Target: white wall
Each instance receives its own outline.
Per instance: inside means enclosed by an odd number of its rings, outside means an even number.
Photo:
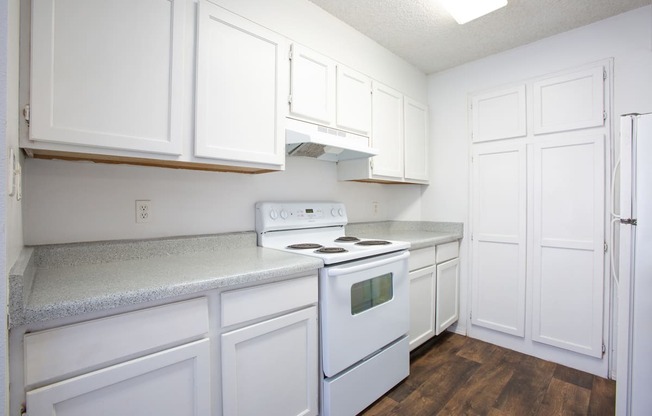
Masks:
[[[335,200],[346,203],[351,222],[393,219],[419,220],[421,215],[421,187],[416,185],[390,185],[338,182],[335,164],[308,159],[288,158],[285,172],[256,175],[188,171],[156,168],[26,159],[24,167],[24,240],[26,245],[121,239],[132,239],[254,230],[254,202],[261,200]],[[227,8],[391,86],[420,101],[427,101],[427,78],[414,67],[306,0],[246,0],[212,0]],[[152,200],[152,221],[147,224],[135,224],[135,202],[138,198]],[[193,135],[192,94],[186,94],[185,135]],[[189,64],[186,71],[188,90],[192,88],[195,71]],[[374,201],[379,203],[380,210],[376,215],[371,208]],[[194,35],[190,32],[189,39],[191,50]]]
[[[18,60],[19,16],[20,0],[10,0],[0,2],[0,73],[0,270],[5,271],[5,278],[0,281],[0,299],[6,300],[7,294],[7,273],[17,258],[23,243],[21,213],[21,203],[14,198],[7,196],[7,177],[6,154],[9,148],[18,149]],[[0,395],[0,413],[8,415],[8,350],[7,346],[8,338],[6,325],[0,335],[0,384],[2,391]],[[6,301],[2,301],[2,315],[6,315]]]
[[[430,106],[431,138],[431,184],[424,192],[422,204],[423,219],[428,220],[465,222],[465,231],[469,231],[469,170],[470,154],[467,103],[468,94],[474,92],[578,66],[610,57],[614,57],[614,96],[615,118],[620,114],[631,112],[652,112],[652,7],[647,6],[571,31],[457,67],[428,77],[428,101]],[[468,266],[463,261],[461,271],[461,315],[467,318]],[[462,256],[468,259],[469,239],[468,233],[461,246]],[[457,328],[464,332],[465,318]],[[616,120],[615,131],[618,127]]]
[[[336,200],[346,203],[350,222],[382,220],[396,218],[414,220],[420,218],[420,188],[415,185],[387,185],[349,182],[337,182],[336,164],[305,158],[288,158],[286,171],[256,175],[192,171],[145,167],[28,159],[25,162],[24,218],[25,244],[38,244],[121,239],[135,239],[168,236],[204,234],[254,230],[254,203],[260,200]],[[135,224],[135,202],[138,198],[151,200],[152,219],[150,223]],[[380,211],[374,216],[371,201],[379,201]]]

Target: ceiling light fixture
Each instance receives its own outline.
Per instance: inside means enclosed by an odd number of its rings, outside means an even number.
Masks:
[[[439,0],[443,6],[455,19],[459,24],[463,24],[492,12],[507,5],[507,0]]]

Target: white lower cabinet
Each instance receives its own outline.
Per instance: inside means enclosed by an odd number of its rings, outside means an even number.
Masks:
[[[441,333],[452,324],[458,320],[459,316],[459,257],[437,265],[436,270],[436,280],[435,321],[435,336]]]
[[[318,407],[317,384],[318,379],[317,310],[316,305],[308,308],[229,332],[222,335],[222,371],[223,415],[258,415],[281,416],[316,415]]]
[[[197,416],[208,415],[210,411],[210,344],[208,338],[194,342],[69,379],[28,392],[26,404],[29,416],[85,416],[90,415],[103,416],[124,415]]]
[[[459,319],[459,256],[458,242],[456,241],[434,247],[412,250],[409,262],[410,278],[410,330],[408,335],[410,350],[413,350],[434,336],[438,335]]]
[[[209,415],[211,406],[210,341],[207,337],[209,326],[207,298],[201,298],[164,305],[26,334],[24,338],[24,375],[27,414],[31,416],[134,415],[202,416]]]
[[[225,332],[221,334],[222,416],[255,416],[259,415],[274,416],[309,416],[318,414],[318,366],[317,275],[303,278],[226,292],[222,294],[222,324]]]
[[[413,350],[435,335],[434,324],[435,313],[434,306],[434,295],[436,287],[436,269],[434,264],[418,270],[410,271],[410,321],[409,340],[410,350]]]

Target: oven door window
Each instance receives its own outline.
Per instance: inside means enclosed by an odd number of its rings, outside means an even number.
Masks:
[[[387,302],[393,298],[393,274],[389,273],[353,284],[351,288],[351,314],[355,315]]]

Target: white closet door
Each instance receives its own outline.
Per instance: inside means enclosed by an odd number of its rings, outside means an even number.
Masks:
[[[603,307],[604,179],[604,135],[574,137],[567,134],[546,142],[534,144],[533,224],[533,340],[600,358],[602,354]]]
[[[473,142],[481,142],[493,140],[521,137],[525,136],[527,132],[526,123],[526,88],[524,84],[513,87],[472,96],[472,132]]]
[[[604,78],[605,70],[603,66],[598,66],[537,81],[533,85],[534,109],[534,134],[540,134],[603,126],[604,122]]]
[[[207,1],[200,1],[198,7],[195,156],[225,160],[278,165],[283,165],[285,142],[284,122],[288,73],[287,62],[287,46],[284,39],[277,34],[229,12]]]
[[[512,143],[506,144],[491,144],[475,145],[473,153],[473,179],[472,289],[472,324],[523,337],[524,335],[526,260],[526,156],[524,143]]]
[[[185,10],[188,3],[184,0],[144,0],[135,2],[130,0],[49,0],[32,2],[30,98],[31,111],[30,140],[167,154],[180,154],[182,145],[183,91],[182,87]]]

